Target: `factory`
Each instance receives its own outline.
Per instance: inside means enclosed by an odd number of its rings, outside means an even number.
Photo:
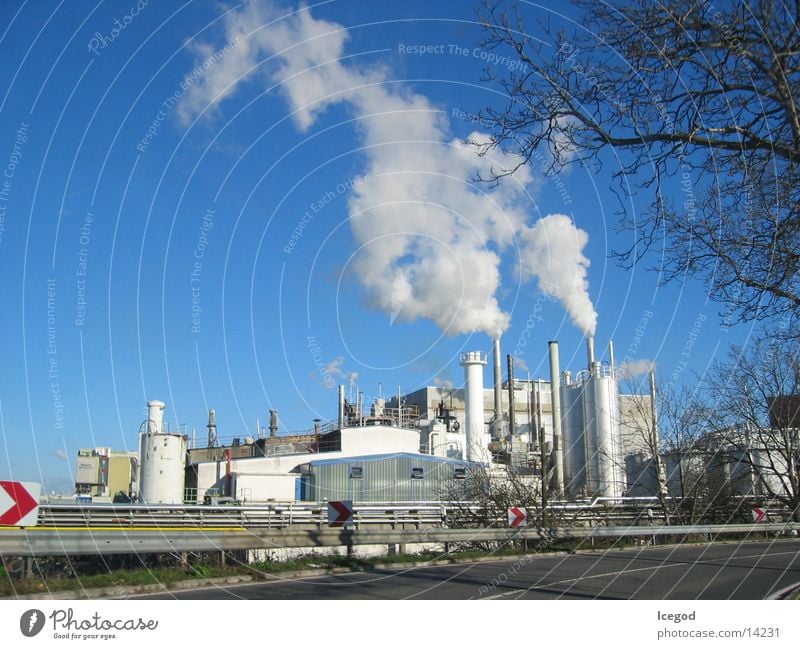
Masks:
[[[477,465],[499,473],[510,467],[546,482],[553,491],[569,499],[600,496],[616,498],[626,495],[632,479],[626,474],[626,457],[642,450],[645,425],[639,426],[635,416],[623,416],[633,403],[651,405],[647,395],[620,395],[611,351],[607,363],[595,360],[593,339],[588,339],[586,367],[573,374],[560,371],[558,342],[549,343],[550,379],[515,380],[512,356],[507,357],[507,376],[504,382],[499,340],[493,341],[493,387],[485,388],[484,371],[490,360],[484,351],[463,352],[459,361],[464,373],[464,388],[426,387],[387,399],[380,396],[367,406],[360,392],[354,400],[346,400],[344,386],[339,386],[337,418],[325,423],[316,419],[312,430],[290,434],[278,434],[277,411],[270,411],[268,434],[235,438],[223,446],[218,441],[215,410],[209,411],[206,444],[192,443],[186,432],[169,430],[164,423],[165,403],[156,400],[148,402],[148,417],[139,430],[138,474],[131,479],[130,496],[142,503],[159,504],[190,503],[207,504],[309,501],[350,497],[358,501],[436,501],[453,492],[452,484]]]

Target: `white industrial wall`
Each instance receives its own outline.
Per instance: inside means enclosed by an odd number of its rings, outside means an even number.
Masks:
[[[279,456],[232,459],[231,471],[235,476],[236,497],[256,501],[274,500],[279,501],[291,501],[295,499],[295,485],[299,474],[291,473],[297,466],[315,460],[392,453],[419,453],[419,431],[381,426],[368,426],[357,428],[347,428],[342,430],[340,451]],[[198,462],[197,469],[197,501],[202,503],[208,489],[225,484],[226,461]]]

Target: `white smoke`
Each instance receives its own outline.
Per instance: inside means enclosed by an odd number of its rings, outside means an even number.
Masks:
[[[630,378],[634,378],[649,373],[655,366],[655,362],[648,359],[625,361],[617,370],[617,372],[621,377]]]
[[[588,293],[588,268],[591,262],[583,254],[583,250],[588,242],[588,234],[575,226],[570,217],[558,213],[541,218],[534,226],[521,235],[524,243],[522,247],[522,271],[538,278],[538,286],[543,292],[557,298],[564,307],[575,324],[588,336],[593,336],[596,328],[597,316]]]
[[[292,118],[299,129],[305,132],[327,106],[341,103],[354,113],[367,164],[365,172],[355,185],[348,203],[351,228],[359,249],[353,266],[370,305],[389,314],[392,323],[428,318],[450,335],[482,331],[493,337],[506,330],[511,316],[501,309],[496,296],[501,282],[501,254],[519,240],[527,273],[539,278],[539,288],[559,298],[575,321],[586,332],[593,332],[596,318],[587,294],[586,269],[588,262],[580,253],[588,236],[559,215],[544,218],[531,229],[527,224],[522,206],[531,177],[528,167],[523,167],[510,179],[493,188],[472,182],[476,176],[516,166],[518,159],[499,153],[493,157],[477,155],[474,143],[488,142],[488,136],[474,132],[465,140],[451,138],[446,114],[425,97],[393,81],[386,70],[377,66],[366,68],[343,57],[348,34],[343,26],[313,17],[306,6],[284,16],[266,3],[253,3],[224,17],[228,41],[236,43],[231,53],[209,69],[203,79],[188,89],[179,108],[183,120],[215,108],[246,76],[267,75],[266,83],[278,83],[292,110]]]

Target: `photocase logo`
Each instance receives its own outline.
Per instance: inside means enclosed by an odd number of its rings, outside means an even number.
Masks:
[[[45,616],[43,612],[37,609],[30,609],[22,614],[20,621],[20,629],[23,635],[27,637],[34,637],[43,629],[45,622]]]

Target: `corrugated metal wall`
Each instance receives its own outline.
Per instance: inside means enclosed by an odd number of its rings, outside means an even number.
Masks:
[[[318,501],[353,500],[359,502],[425,501],[442,500],[452,488],[455,468],[464,467],[464,463],[434,461],[415,458],[398,457],[376,460],[349,459],[338,462],[310,466],[308,473],[304,475],[306,500]],[[421,478],[412,477],[412,473],[419,475],[421,470]],[[361,477],[355,477],[361,468]]]

